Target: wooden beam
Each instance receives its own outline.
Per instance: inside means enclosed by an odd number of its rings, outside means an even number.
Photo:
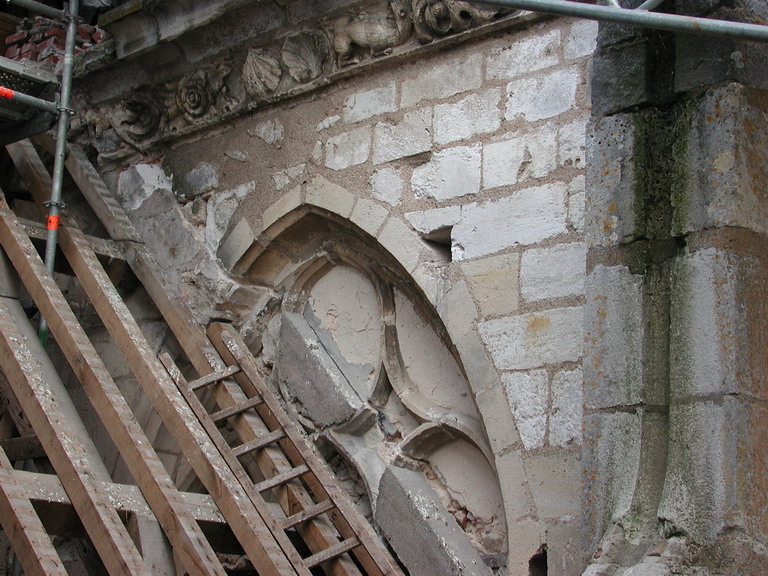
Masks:
[[[115,242],[109,239],[99,238],[85,235],[86,240],[96,254],[102,258],[124,260],[124,256],[122,252]],[[17,218],[28,236],[34,240],[47,240],[47,229],[44,224],[31,220],[23,218]]]
[[[58,288],[47,273],[39,257],[15,257],[7,245],[6,250],[50,327],[51,331],[109,433],[137,483],[141,488],[171,542],[177,549],[186,569],[192,574],[225,576],[224,570],[194,519],[185,506],[171,479],[119,390]],[[36,201],[43,202],[51,180],[30,142],[20,142],[8,147],[9,153]],[[125,322],[132,318],[82,234],[74,228],[61,228],[59,236],[61,246],[77,273],[75,263],[93,268],[91,274],[101,270],[102,281],[112,288],[110,297],[122,303]],[[26,246],[27,251],[34,250],[29,239],[25,237],[18,223],[6,217],[5,226],[21,247]],[[101,301],[109,303],[107,298],[102,292]],[[79,252],[91,256],[84,259]]]
[[[248,395],[258,395],[265,401],[255,408],[264,421],[269,423],[270,427],[284,430],[289,441],[280,443],[292,463],[305,462],[313,474],[305,476],[305,481],[318,501],[329,499],[333,501],[339,513],[330,515],[335,527],[347,541],[355,537],[360,540],[362,547],[355,548],[353,553],[369,575],[401,574],[401,571],[370,526],[356,511],[325,463],[283,408],[274,392],[262,379],[255,360],[233,326],[221,323],[212,323],[208,332],[215,347],[227,363],[237,363],[242,371],[234,377],[250,389],[246,388]]]
[[[0,523],[10,542],[26,574],[30,576],[66,576],[67,572],[49,536],[46,532],[31,502],[16,483],[7,482],[0,478]],[[11,464],[4,452],[0,449],[0,474],[8,473],[12,469]]]
[[[83,194],[108,230],[115,232],[114,240],[126,239],[132,241],[123,243],[126,258],[134,273],[141,282],[175,335],[185,353],[201,377],[227,368],[201,328],[192,319],[192,315],[175,287],[164,279],[162,269],[151,252],[140,241],[140,236],[82,150],[74,145],[70,145],[66,166]],[[337,544],[339,539],[333,527],[324,518],[315,518],[297,527],[313,553],[318,552]],[[286,516],[314,506],[315,502],[299,483],[286,484],[281,491],[280,503]],[[294,467],[279,450],[271,447],[259,452],[255,462],[267,477],[283,473]],[[244,414],[232,422],[243,442],[253,440],[270,431],[259,418],[249,414]],[[236,384],[226,380],[212,387],[214,397],[221,408],[225,409],[248,400]],[[341,558],[331,564],[333,576],[351,576],[361,574],[350,558]]]
[[[232,529],[254,565],[261,574],[290,574],[294,571],[283,549],[271,534],[258,510],[248,499],[236,477],[212,441],[182,398],[174,383],[155,355],[129,311],[85,242],[74,230],[62,231],[61,244],[77,276],[102,320],[125,357],[138,381],[182,451],[228,520]]]
[[[14,490],[22,497],[39,505],[54,504],[65,506],[73,506],[59,478],[55,475],[0,468],[0,484],[12,485]],[[152,511],[138,487],[133,485],[102,482],[103,486],[112,507],[121,514],[152,515]],[[221,514],[212,498],[206,494],[183,492],[179,494],[197,522],[225,525],[226,521]]]
[[[295,571],[235,476],[182,397],[167,372],[160,363],[131,314],[80,231],[73,228],[61,228],[59,238],[60,246],[98,313],[149,399],[203,483],[214,498],[252,562],[261,574],[290,574]],[[30,142],[9,145],[9,153],[36,201],[44,201],[50,178]],[[171,511],[157,510],[157,515],[175,546],[192,546],[203,538],[195,534],[195,527],[184,523],[184,510]],[[66,352],[70,331],[60,334],[54,333],[59,344]],[[42,311],[53,331],[56,318],[48,318],[49,314],[57,315],[57,309]],[[148,481],[146,470],[140,474],[131,470],[137,481]],[[78,374],[81,380],[92,378],[97,382],[104,376]],[[188,569],[193,570],[203,562],[199,556]],[[81,361],[72,369],[85,368],[90,362]],[[77,343],[81,356],[88,343]],[[115,441],[122,452],[128,442]],[[149,474],[160,477],[156,470]],[[111,417],[126,419],[118,414]],[[89,349],[86,358],[92,357]],[[111,427],[119,428],[116,422]],[[141,460],[134,465],[141,466]]]
[[[0,446],[10,461],[15,462],[26,459],[45,458],[46,454],[40,441],[36,435],[29,435],[19,437],[0,440]]]
[[[100,482],[92,473],[91,460],[81,441],[81,437],[70,425],[71,420],[61,412],[56,398],[51,392],[47,381],[54,372],[52,365],[47,371],[47,355],[40,345],[34,332],[28,324],[24,335],[17,327],[15,321],[27,321],[18,301],[0,297],[0,358],[14,392],[41,441],[46,445],[48,456],[72,499],[81,518],[104,563],[112,574],[124,576],[139,575],[151,575],[116,512],[109,504]],[[5,211],[0,211],[0,239],[9,255],[14,260],[13,234],[7,225],[9,216]],[[21,254],[22,260],[32,255]]]

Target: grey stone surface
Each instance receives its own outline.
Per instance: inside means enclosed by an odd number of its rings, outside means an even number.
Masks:
[[[591,20],[576,20],[571,26],[569,31],[563,41],[563,54],[566,59],[573,59],[592,55],[595,52],[598,28],[598,22]]]
[[[549,390],[548,376],[545,370],[529,370],[531,371],[506,373],[502,375],[502,383],[523,444],[528,451],[543,446],[547,427],[547,414]]]
[[[557,70],[531,78],[526,78],[512,81],[507,87],[508,99],[506,106],[505,119],[510,120],[521,118],[530,122],[555,117],[573,108],[576,104],[576,88],[580,80],[580,75],[578,70],[568,68]]]
[[[384,122],[377,123],[374,129],[373,158],[374,165],[426,152],[432,148],[432,108],[423,108],[418,110],[405,113],[402,121],[396,124]]]
[[[425,100],[448,97],[466,91],[479,89],[482,82],[482,54],[476,53],[432,68],[415,78],[405,80],[402,85],[401,103],[403,107],[411,106]],[[461,82],[456,82],[456,78],[461,78]]]
[[[479,145],[462,146],[446,149],[433,154],[431,161],[414,169],[411,182],[414,194],[418,198],[425,198],[429,197],[439,201],[443,201],[478,193],[480,189],[481,173],[481,150]]]
[[[565,232],[566,226],[566,186],[560,182],[520,190],[502,199],[481,204],[472,203],[462,207],[462,221],[453,228],[452,237],[452,253],[454,260],[461,260],[475,258],[491,254],[518,245],[527,245],[536,243]]]
[[[587,155],[588,159],[586,178],[587,183],[585,228],[587,241],[590,246],[610,246],[630,241],[639,235],[635,221],[635,198],[634,187],[635,183],[634,144],[635,125],[633,115],[617,115],[594,120],[588,125],[587,140]]]
[[[762,111],[760,102],[763,95],[738,84],[731,84],[709,90],[694,107],[689,127],[683,126],[686,147],[677,162],[686,169],[683,181],[675,190],[673,201],[676,207],[673,229],[674,234],[682,234],[706,228],[732,226],[746,228],[760,234],[768,234],[768,199],[760,191],[764,189],[766,177],[760,167],[768,164],[768,119]]]
[[[632,42],[610,47],[596,53],[593,60],[592,87],[593,114],[600,116],[611,114],[648,101],[649,65],[647,57],[648,44],[646,39],[637,39]],[[631,34],[636,34],[634,29]]]
[[[384,536],[411,574],[422,576],[464,576],[477,575],[489,576],[493,573],[484,563],[454,519],[450,516],[431,487],[419,472],[390,466],[384,473],[379,484],[379,496],[374,518]]]
[[[401,171],[394,168],[383,167],[374,171],[370,179],[370,183],[373,197],[384,202],[392,206],[396,206],[400,204],[403,190],[403,177]]]
[[[673,280],[670,327],[672,335],[670,357],[670,390],[671,400],[725,393],[737,393],[740,389],[736,351],[747,349],[746,335],[740,328],[747,325],[743,307],[739,306],[737,298],[737,270],[726,254],[713,248],[699,251],[692,255],[679,258],[673,269]]]
[[[573,370],[566,370],[556,373],[553,378],[551,387],[552,403],[549,426],[549,443],[554,446],[568,447],[581,444],[582,436],[582,399],[583,375],[580,367]]]
[[[369,158],[371,146],[371,131],[370,127],[364,127],[356,130],[338,135],[329,139],[327,143],[325,165],[329,168],[338,171],[366,162]]]
[[[585,405],[590,408],[605,408],[615,406],[636,404],[641,400],[644,356],[643,287],[643,278],[633,274],[624,266],[609,267],[597,265],[587,279],[587,306],[585,314],[585,338],[587,343],[585,352],[584,373]]]
[[[579,307],[553,309],[486,321],[479,324],[479,331],[491,354],[497,367],[504,370],[523,370],[542,367],[546,365],[578,360],[582,356],[583,346],[583,309]]]
[[[219,171],[213,164],[206,162],[202,162],[183,176],[179,189],[177,194],[187,199],[194,198],[216,189],[219,185]]]
[[[498,142],[486,144],[483,149],[483,188],[492,188],[509,185],[513,185],[520,181],[532,178],[537,179],[545,176],[555,169],[557,162],[557,131],[553,125],[547,124],[532,132],[526,133],[514,133],[511,138]]]
[[[279,380],[293,398],[299,403],[301,412],[321,427],[342,423],[349,420],[362,405],[362,402],[334,361],[323,347],[317,336],[303,316],[293,313],[283,312],[276,361]]]
[[[531,248],[523,253],[520,263],[520,287],[522,297],[528,302],[553,298],[584,294],[587,249],[583,243],[557,244],[550,248]]]
[[[357,122],[388,112],[394,112],[397,108],[397,87],[395,83],[391,82],[385,86],[356,93],[348,97],[345,101],[343,111],[343,118],[345,122]]]
[[[502,93],[498,88],[477,94],[472,94],[454,104],[442,104],[434,107],[434,138],[436,144],[442,145],[472,137],[479,134],[490,133],[497,131],[501,124],[501,112],[499,108]]]
[[[630,510],[637,483],[641,449],[642,423],[639,414],[628,412],[585,414],[584,423],[584,449],[582,453],[583,482],[583,495],[582,518],[586,551],[590,554],[596,550],[599,542],[612,521],[623,517]]]
[[[733,484],[729,479],[736,470],[726,468],[726,453],[737,446],[728,446],[725,430],[727,414],[724,408],[710,401],[704,401],[691,404],[674,404],[670,406],[669,425],[669,449],[668,468],[658,514],[676,532],[685,534],[700,544],[712,544],[724,525],[725,515],[733,502],[726,498]],[[743,415],[730,415],[742,419]]]
[[[217,253],[229,230],[232,219],[244,198],[255,190],[255,181],[250,181],[234,189],[216,194],[208,200],[205,234],[206,243],[213,253]]]
[[[559,30],[549,30],[543,34],[530,36],[516,41],[509,47],[489,55],[486,64],[488,77],[493,80],[512,80],[523,74],[543,69],[557,64],[559,60],[559,51],[561,34]]]

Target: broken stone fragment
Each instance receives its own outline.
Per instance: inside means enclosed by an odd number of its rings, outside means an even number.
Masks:
[[[337,365],[319,341],[317,335],[304,318],[298,314],[284,312],[282,316],[281,331],[276,360],[280,383],[290,395],[300,404],[299,411],[322,428],[348,421],[362,405],[361,400]]]
[[[421,473],[391,466],[384,472],[379,485],[379,498],[375,513],[375,520],[382,533],[411,574],[422,576],[444,576],[448,574],[459,576],[489,576],[493,573],[484,563],[455,520],[451,517]]]

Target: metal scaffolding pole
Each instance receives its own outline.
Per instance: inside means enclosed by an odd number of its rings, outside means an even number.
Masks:
[[[45,110],[58,112],[58,118],[51,195],[50,199],[46,204],[49,210],[47,221],[47,236],[45,254],[45,266],[50,275],[54,272],[60,214],[65,205],[61,200],[65,156],[70,115],[72,111],[70,107],[79,6],[79,0],[71,0],[63,12],[32,0],[5,0],[10,4],[16,5],[52,18],[66,20],[67,27],[60,92],[57,104],[52,103],[4,88],[0,86],[0,97]],[[45,346],[48,334],[48,327],[45,319],[41,318],[39,328],[39,336],[41,343]]]
[[[661,4],[660,0],[648,0],[636,9],[623,8],[617,0],[606,0],[607,5],[593,5],[570,0],[470,0],[474,3],[492,5],[590,19],[684,33],[710,35],[760,42],[768,42],[768,25],[762,25],[648,11]]]

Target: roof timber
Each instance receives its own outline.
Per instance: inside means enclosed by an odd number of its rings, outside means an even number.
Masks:
[[[0,449],[0,525],[7,535],[22,561],[25,573],[31,576],[66,576],[67,573],[58,554],[35,509],[23,490],[24,484],[13,481],[7,476],[13,472],[10,462]]]
[[[124,242],[124,249],[129,263],[173,331],[185,352],[198,372],[203,375],[226,368],[210,341],[192,320],[191,313],[183,308],[183,300],[176,295],[176,290],[164,281],[160,267],[151,253],[142,242]],[[68,169],[106,228],[114,230],[120,238],[136,238],[138,234],[82,151],[71,145],[67,163]],[[338,544],[338,536],[333,526],[320,519],[314,519],[298,526],[298,530],[311,550],[317,554],[330,550]],[[310,509],[316,504],[302,484],[286,483],[280,491],[279,501],[285,512]],[[105,322],[114,332],[113,337],[128,349],[135,340],[136,328],[129,322],[121,321],[125,314],[106,305],[101,307]],[[277,450],[259,450],[256,460],[259,469],[268,477],[277,477],[295,468],[290,460]],[[244,414],[231,423],[245,443],[251,441],[270,431],[256,414]],[[212,390],[217,402],[224,409],[247,400],[243,392],[233,381],[223,381]],[[149,387],[152,380],[160,384],[164,380],[152,366],[155,362],[135,349],[130,356],[136,359],[138,371],[147,373],[140,379]],[[377,563],[384,569],[396,573],[397,569],[383,550],[368,560],[366,569],[372,574],[380,573]],[[350,558],[340,557],[332,565],[332,573],[340,575],[361,574]],[[195,419],[194,416],[181,419],[187,422],[186,427],[175,423],[165,422],[172,432],[183,434]],[[358,533],[367,546],[372,546],[372,540],[365,534],[361,523],[357,522],[353,531]],[[170,409],[159,411],[172,419],[180,416]],[[180,446],[190,449],[196,447],[188,441],[179,441]],[[94,292],[99,280],[92,278],[87,280]],[[207,487],[214,493],[218,491],[218,484],[208,482]],[[84,275],[93,270],[92,266],[84,266],[82,271]],[[244,519],[241,515],[235,515],[233,521],[238,522]],[[354,511],[345,507],[345,514],[352,516]],[[198,467],[204,464],[197,455]],[[228,482],[234,491],[239,486]],[[299,561],[299,570],[304,570]],[[103,290],[109,288],[102,283]],[[227,496],[226,491],[219,496]],[[232,528],[237,531],[237,523]]]
[[[72,406],[66,392],[57,394],[51,391],[63,387],[52,365],[43,361],[47,358],[18,301],[0,297],[0,358],[12,389],[41,440],[47,447],[48,456],[72,497],[80,517],[87,520],[84,524],[103,561],[112,575],[151,574],[118,516],[109,503],[97,474],[94,459],[88,455],[89,438],[77,430],[74,424],[77,413]],[[7,252],[14,232],[9,215],[3,211],[0,215],[0,237]],[[23,333],[17,324],[27,329]]]
[[[54,475],[15,470],[2,467],[0,471],[0,485],[12,484],[19,497],[29,500],[42,507],[47,504],[55,504],[70,507],[72,503],[59,478]],[[138,486],[105,482],[103,486],[112,507],[120,513],[137,514],[145,516],[152,516],[152,510],[140,490]],[[197,522],[216,524],[224,524],[225,520],[209,495],[185,492],[179,494]]]

